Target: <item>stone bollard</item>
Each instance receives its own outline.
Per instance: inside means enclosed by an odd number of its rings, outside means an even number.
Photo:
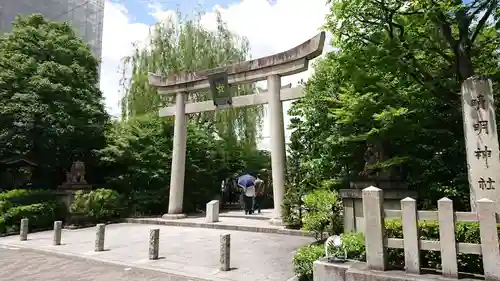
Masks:
[[[105,231],[105,224],[97,224],[96,230],[95,249],[96,252],[103,251],[104,251],[104,247]]]
[[[25,241],[27,240],[29,225],[29,220],[25,218],[21,220],[20,229],[20,241]]]
[[[223,271],[229,271],[230,269],[230,235],[229,233],[225,233],[220,236],[220,270]]]
[[[206,204],[206,222],[211,223],[220,221],[219,220],[219,201],[217,200],[213,200]]]
[[[54,224],[53,242],[53,244],[54,246],[61,245],[62,226],[62,221],[55,221]]]
[[[157,260],[159,256],[159,234],[160,230],[158,229],[150,229],[149,242],[149,260]]]

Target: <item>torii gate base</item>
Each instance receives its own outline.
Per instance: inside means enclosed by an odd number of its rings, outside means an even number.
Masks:
[[[162,217],[170,219],[177,219],[187,217],[182,213],[184,184],[187,128],[186,119],[186,114],[206,111],[217,110],[212,101],[186,104],[187,95],[192,92],[202,91],[211,88],[207,76],[223,72],[227,73],[228,84],[233,85],[256,82],[267,79],[268,85],[267,93],[233,97],[231,107],[239,107],[269,103],[271,134],[271,154],[274,206],[274,213],[270,223],[276,225],[282,225],[282,204],[284,196],[286,155],[285,144],[282,101],[300,98],[303,94],[301,87],[285,89],[280,93],[281,85],[281,77],[302,72],[308,69],[309,61],[322,53],[325,39],[325,33],[321,32],[313,38],[292,49],[275,55],[218,68],[189,73],[176,74],[164,77],[153,74],[149,74],[149,82],[151,86],[156,87],[161,95],[176,95],[176,101],[174,106],[160,109],[159,116],[175,116],[173,149],[168,213]]]

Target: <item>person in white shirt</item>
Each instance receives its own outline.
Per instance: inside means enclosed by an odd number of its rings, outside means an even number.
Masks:
[[[244,194],[245,206],[245,214],[253,214],[253,203],[255,195],[255,185],[250,186],[246,187]]]
[[[255,182],[256,178],[249,174],[244,174],[238,178],[238,184],[243,190],[243,198],[244,204],[245,214],[253,214],[253,203],[255,195]]]

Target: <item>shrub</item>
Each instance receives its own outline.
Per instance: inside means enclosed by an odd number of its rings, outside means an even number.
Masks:
[[[159,190],[135,190],[131,192],[127,201],[129,204],[131,214],[136,216],[155,215],[160,215],[166,212],[166,209],[168,205],[168,188],[164,188]]]
[[[0,201],[0,215],[4,214],[6,212],[11,208],[13,207],[12,203],[8,201],[4,200]]]
[[[0,216],[0,233],[6,233],[6,229],[5,220],[3,216]]]
[[[57,195],[48,190],[38,190],[16,189],[0,193],[0,233],[19,231],[20,220],[27,217],[30,221],[30,229],[34,230],[50,228],[55,220],[63,220],[67,214],[67,210],[64,204],[58,201]]]
[[[319,244],[314,244],[312,245],[308,245],[298,249],[293,259],[294,272],[298,277],[300,281],[307,281],[312,280],[313,272],[313,262],[324,256],[324,246]]]
[[[18,206],[10,208],[7,212],[2,215],[0,219],[0,231],[9,233],[12,232],[18,232],[21,219],[25,218],[29,219],[29,225],[30,231],[50,228],[55,220],[63,220],[66,215],[66,208],[63,203],[53,201],[49,202],[37,203],[29,205]]]
[[[304,212],[302,221],[304,230],[312,231],[316,234],[316,238],[323,239],[323,233],[327,232],[330,234],[337,234],[342,232],[343,228],[343,222],[340,213],[340,203],[338,199],[338,195],[335,191],[331,191],[326,189],[318,189],[304,196],[303,200],[305,212]]]
[[[298,229],[302,228],[302,199],[303,193],[295,188],[290,186],[286,186],[286,190],[283,202],[283,220],[287,228]]]
[[[366,261],[365,242],[363,233],[356,233],[344,233],[341,235],[342,239],[342,249],[347,252],[347,258],[353,260]]]
[[[123,207],[123,199],[118,192],[110,189],[98,189],[89,192],[81,191],[77,191],[74,199],[70,207],[70,211],[72,214],[85,215],[94,222],[98,222],[116,219],[122,215],[124,210]]]
[[[323,243],[315,243],[317,244],[308,245],[298,249],[296,254],[293,260],[294,270],[300,281],[307,281],[312,280],[313,263],[325,255],[325,248]],[[343,243],[342,245],[342,249],[347,251],[347,255],[348,259],[357,260],[365,260],[365,256],[364,235],[361,233],[345,233],[341,235]],[[330,248],[329,253],[334,252]]]

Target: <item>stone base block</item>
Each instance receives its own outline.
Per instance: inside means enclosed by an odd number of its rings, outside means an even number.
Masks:
[[[367,268],[365,263],[361,262],[351,261],[344,263],[329,263],[326,258],[322,258],[322,259],[315,261],[313,265],[313,281],[435,281],[455,281],[458,279],[447,278],[437,273],[435,274],[407,274],[406,272],[398,270],[382,271],[371,270]],[[465,280],[470,281],[475,280],[470,278],[462,278],[461,281]]]
[[[321,259],[313,263],[313,281],[345,281],[346,279],[345,274],[348,269],[352,266],[351,262],[344,263],[334,264],[329,263],[323,259]]]
[[[80,190],[74,189],[64,189],[60,188],[60,189],[55,191],[55,193],[59,201],[65,204],[65,205],[68,209],[72,203],[74,200],[74,199],[76,192],[82,190],[82,191],[89,192],[92,190],[90,189],[80,189]]]
[[[339,193],[343,203],[344,215],[344,232],[364,232],[364,217],[363,213],[362,190],[358,189],[341,189]],[[409,197],[416,199],[417,197],[417,193],[411,190],[392,189],[384,191],[383,195],[384,199],[383,205],[385,210],[401,210],[401,205],[400,200]]]
[[[217,200],[213,200],[206,204],[206,222],[211,223],[218,222],[219,220],[219,201]]]
[[[282,218],[271,218],[269,221],[270,224],[276,226],[284,226],[284,224]]]
[[[174,220],[179,219],[183,219],[187,217],[187,215],[185,214],[167,214],[169,213],[162,215],[162,218],[165,219]]]

